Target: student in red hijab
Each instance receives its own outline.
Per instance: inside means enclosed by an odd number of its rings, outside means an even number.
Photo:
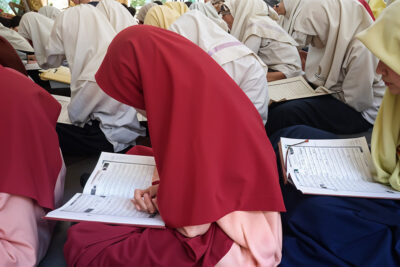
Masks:
[[[12,69],[7,68],[0,65],[0,121],[4,126],[0,132],[0,136],[2,151],[0,155],[0,168],[1,172],[0,185],[0,266],[4,267],[13,266],[33,266],[37,265],[46,252],[49,245],[54,224],[41,218],[48,212],[61,204],[64,186],[65,170],[59,147],[58,137],[55,128],[57,119],[61,109],[60,104],[49,94],[26,76]]]
[[[98,223],[80,223],[71,227],[64,250],[67,263],[71,266],[215,266],[255,265],[272,266],[279,264],[281,256],[281,224],[279,212],[284,211],[274,153],[264,129],[261,117],[245,94],[219,65],[199,47],[178,34],[151,26],[129,27],[117,35],[109,47],[107,54],[96,76],[96,81],[105,92],[117,100],[145,112],[147,116],[153,151],[161,183],[144,191],[136,191],[135,205],[148,204],[141,208],[152,212],[155,205],[167,226],[164,230],[110,225]]]

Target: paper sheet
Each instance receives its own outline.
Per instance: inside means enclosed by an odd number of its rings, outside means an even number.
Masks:
[[[71,76],[70,69],[67,67],[61,66],[59,67],[54,69],[50,69],[41,71],[42,73],[39,75],[41,79],[46,80],[53,80],[55,81],[64,83],[69,84],[71,83]]]
[[[284,162],[286,160],[287,174],[290,174],[291,180],[297,188],[304,193],[313,194],[363,197],[386,198],[393,198],[400,199],[400,193],[385,185],[378,183],[373,180],[372,173],[373,167],[372,158],[365,138],[326,140],[309,140],[309,142],[297,145],[289,146],[305,140],[281,138],[281,142]]]
[[[147,189],[151,184],[153,175],[155,168],[155,162],[153,157],[127,155],[103,152],[83,191],[84,194],[95,195],[116,196],[128,198],[133,198],[135,189]]]
[[[133,204],[129,199],[116,197],[102,196],[86,195],[78,193],[60,208],[47,214],[45,218],[52,219],[64,219],[76,221],[100,221],[108,223],[127,224],[134,225],[153,226],[157,226],[161,227],[165,226],[159,214],[150,214],[146,212],[137,211]]]
[[[70,102],[71,98],[69,97],[62,96],[56,95],[52,95],[61,105],[62,108],[58,119],[57,122],[60,123],[68,124],[72,124],[69,117],[68,110],[67,108]]]

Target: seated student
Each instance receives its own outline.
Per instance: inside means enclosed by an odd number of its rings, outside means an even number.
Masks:
[[[214,7],[211,2],[203,3],[199,2],[195,2],[190,6],[190,10],[198,10],[201,12],[219,26],[225,31],[229,33],[229,29],[227,24],[219,15]]]
[[[23,52],[25,57],[23,58],[26,58],[26,53],[33,53],[34,51],[32,47],[26,39],[25,39],[17,32],[4,26],[0,23],[0,35],[4,38],[13,46],[15,50]]]
[[[152,7],[158,5],[155,3],[148,3],[146,4],[140,8],[138,13],[136,17],[138,21],[138,24],[144,24],[145,16],[146,18],[147,13]]]
[[[281,266],[400,266],[400,200],[393,200],[341,197],[317,196],[306,196],[295,191],[291,185],[283,186],[283,193],[288,212],[282,217],[284,229],[283,254]],[[390,186],[396,190],[400,191],[400,163],[399,159],[400,131],[400,119],[399,115],[400,103],[400,31],[395,29],[400,29],[400,2],[396,3],[386,9],[370,28],[360,33],[357,37],[380,61],[376,70],[378,74],[382,75],[387,87],[374,127],[371,146],[373,162],[376,168],[374,175],[376,181]],[[275,139],[281,136],[297,138],[333,139],[334,135],[314,129],[296,126],[279,131],[271,137],[271,142],[276,143]]]
[[[117,33],[126,28],[133,25],[137,25],[136,21],[126,8],[122,7],[124,6],[118,2],[114,0],[101,0],[99,4],[96,6],[107,18],[110,23],[113,27],[116,32]]]
[[[26,70],[24,65],[17,53],[16,51],[6,39],[1,36],[0,37],[0,65],[16,70],[23,74],[23,75],[28,76],[27,70]]]
[[[0,266],[4,267],[13,266],[36,266],[45,254],[50,242],[54,224],[41,218],[50,210],[56,208],[61,204],[64,188],[65,168],[60,150],[55,126],[61,107],[54,98],[27,77],[12,69],[6,68],[0,65],[0,78],[1,82],[0,93],[0,120],[5,125],[0,132],[0,138],[3,151],[0,162],[0,167],[2,172],[0,182]]]
[[[377,58],[355,38],[356,34],[370,26],[374,22],[363,6],[357,0],[328,0],[324,1],[314,0],[302,0],[295,10],[288,8],[289,12],[295,12],[293,19],[293,30],[292,34],[301,47],[309,45],[308,55],[305,64],[305,77],[307,81],[316,86],[323,86],[337,93],[332,96],[327,96],[289,101],[279,104],[271,108],[266,129],[269,134],[289,126],[302,124],[339,134],[353,134],[367,131],[374,123],[383,95],[385,87],[380,76],[374,72],[378,63]]]
[[[126,226],[115,226],[99,223],[80,223],[70,227],[64,253],[69,266],[219,266],[250,265],[271,266],[280,262],[281,237],[280,212],[284,210],[280,193],[274,154],[264,130],[260,116],[250,101],[234,82],[211,57],[190,41],[172,32],[154,27],[130,27],[116,36],[110,46],[107,54],[96,76],[97,82],[107,94],[146,113],[148,119],[153,151],[161,183],[144,191],[135,190],[135,204],[139,209],[154,213],[156,203],[163,219],[168,227],[164,229],[139,228]],[[154,198],[150,201],[149,190]],[[179,50],[179,57],[174,56]]]
[[[47,62],[47,58],[45,52],[45,46],[47,45],[50,34],[54,24],[54,20],[36,12],[28,12],[23,15],[19,25],[19,29],[18,33],[33,44],[35,55],[36,60],[40,67],[44,68],[48,68]]]
[[[266,78],[266,74],[267,66],[247,47],[232,36],[220,28],[199,11],[190,11],[183,15],[171,25],[169,29],[185,37],[200,47],[220,65],[229,75],[250,99],[260,114],[265,125],[268,115],[268,105],[269,101],[268,92],[268,86]]]
[[[53,20],[57,19],[55,18],[62,12],[59,9],[53,6],[44,6],[39,9],[38,13],[47,17]]]
[[[149,25],[162,28],[164,29],[168,29],[171,24],[177,19],[181,16],[179,13],[173,9],[168,7],[169,6],[164,6],[156,5],[151,8],[147,13],[144,22],[145,25]]]
[[[185,3],[181,2],[167,2],[163,5],[166,6],[174,10],[180,14],[178,15],[182,15],[188,11],[189,9]]]
[[[250,0],[246,1],[236,0],[230,0],[225,3],[229,10],[222,9],[223,19],[226,20],[231,29],[231,34],[255,52],[264,62],[268,66],[269,70],[267,77],[268,81],[272,81],[281,79],[294,77],[302,75],[301,63],[299,55],[296,48],[296,42],[273,20],[267,14],[268,10],[266,4],[261,0]]]
[[[60,139],[60,143],[63,153],[74,154],[90,154],[102,151],[118,152],[125,149],[129,146],[135,145],[135,141],[138,136],[145,134],[144,130],[139,126],[136,110],[109,97],[100,89],[95,81],[94,76],[99,67],[109,45],[116,34],[114,30],[103,14],[96,8],[90,5],[81,5],[68,9],[59,15],[56,20],[46,48],[47,62],[49,66],[58,67],[66,57],[71,71],[71,101],[68,107],[69,118],[74,125],[58,124],[57,129]]]

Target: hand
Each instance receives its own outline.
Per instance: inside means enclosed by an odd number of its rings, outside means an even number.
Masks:
[[[36,58],[35,55],[27,55],[27,63],[30,64],[35,63],[36,62]]]
[[[144,190],[136,189],[134,193],[134,198],[132,199],[131,200],[135,206],[137,210],[141,211],[145,211],[151,214],[156,212],[157,211],[158,211],[157,199],[156,197],[158,189],[158,185],[154,185]]]

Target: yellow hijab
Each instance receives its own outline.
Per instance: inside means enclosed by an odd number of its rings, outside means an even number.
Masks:
[[[369,3],[371,10],[372,11],[375,18],[378,18],[383,10],[386,8],[386,4],[384,0],[370,0]]]
[[[153,7],[148,11],[148,12],[145,18],[144,23],[146,25],[150,25],[162,28],[164,29],[168,29],[171,24],[177,19],[180,17],[180,14],[174,10],[166,6],[162,6],[158,5]]]
[[[168,2],[164,3],[164,6],[167,6],[172,9],[179,13],[179,15],[182,15],[188,11],[188,8],[186,4],[182,2]]]
[[[400,161],[396,151],[400,144],[400,95],[394,95],[387,89],[384,96],[373,130],[371,147],[373,160],[376,168],[375,179],[379,182],[386,184],[390,184],[394,189],[400,191]],[[371,52],[400,76],[400,1],[396,1],[383,11],[381,15],[371,27],[360,33],[357,37]]]

